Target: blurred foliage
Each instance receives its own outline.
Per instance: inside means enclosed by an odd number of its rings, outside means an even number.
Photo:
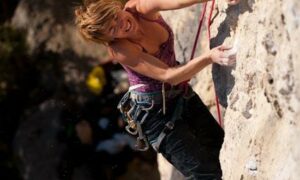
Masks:
[[[13,89],[17,88],[15,80],[18,73],[17,70],[19,66],[23,63],[17,61],[23,61],[26,59],[27,47],[25,42],[25,38],[24,34],[20,31],[15,30],[10,27],[2,25],[0,25],[0,102],[4,95],[6,95],[9,90],[9,89]]]

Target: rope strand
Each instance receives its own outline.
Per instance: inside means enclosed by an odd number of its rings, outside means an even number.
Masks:
[[[210,25],[211,27],[211,21],[212,15],[214,8],[215,4],[215,0],[212,0],[212,3],[210,11],[209,16],[207,23],[208,31],[209,47],[210,49],[211,30]],[[221,127],[223,127],[221,112],[220,108],[219,99],[217,95],[216,89],[214,87],[215,93],[215,98],[217,109],[218,118],[218,122]]]
[[[205,15],[206,14],[207,2],[203,5],[198,28],[193,47],[190,59],[191,60],[194,58],[195,52],[199,38],[201,31]],[[209,14],[209,16],[207,20],[208,34],[209,47],[210,49],[210,45],[211,33],[210,28],[212,15],[214,8],[215,4],[215,0],[212,0],[212,3],[211,8]],[[219,101],[219,99],[216,92],[216,88],[215,90],[216,102],[218,118],[218,122],[221,127],[223,127],[222,119],[221,114],[220,106]],[[185,94],[187,94],[188,86],[187,81],[185,85]]]

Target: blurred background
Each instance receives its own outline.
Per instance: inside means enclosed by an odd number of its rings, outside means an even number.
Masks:
[[[135,140],[124,131],[124,124],[116,107],[119,99],[128,88],[127,78],[122,68],[107,57],[105,47],[83,41],[75,28],[74,24],[73,9],[82,2],[78,0],[0,0],[0,180],[68,180],[143,179],[159,180],[159,174],[157,169],[156,154],[152,151],[144,153],[132,151]]]

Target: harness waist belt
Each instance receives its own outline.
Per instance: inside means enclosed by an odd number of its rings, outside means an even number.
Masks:
[[[140,102],[153,102],[155,104],[162,104],[163,100],[163,96],[162,96],[161,92],[148,93],[144,93],[133,91],[130,94],[130,98],[133,100]],[[166,91],[166,95],[165,95],[167,100],[173,99],[177,97],[179,95],[183,93],[183,90],[169,90],[171,91]]]

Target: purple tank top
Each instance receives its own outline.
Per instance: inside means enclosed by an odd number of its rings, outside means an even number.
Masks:
[[[168,37],[167,41],[166,41],[160,45],[159,51],[156,54],[152,55],[165,63],[171,67],[173,67],[177,65],[174,49],[174,35],[172,30],[169,26],[164,20],[161,16],[157,19],[155,20],[151,20],[146,18],[141,14],[135,12],[129,11],[131,13],[137,18],[143,18],[143,19],[151,22],[160,24],[163,27],[168,31]],[[135,91],[144,92],[150,92],[161,91],[162,87],[162,82],[148,77],[138,73],[129,68],[130,67],[123,66],[126,71],[127,71],[130,85],[131,86],[138,84],[145,84],[145,86],[140,87]],[[168,89],[172,86],[170,85],[165,84],[166,89]],[[143,47],[142,47],[144,51],[145,51]]]

